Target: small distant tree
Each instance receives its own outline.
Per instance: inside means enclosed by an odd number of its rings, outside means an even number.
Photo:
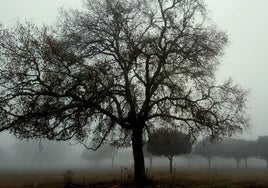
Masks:
[[[19,141],[15,142],[12,148],[15,153],[16,157],[20,160],[30,161],[33,165],[35,163],[41,166],[43,162],[50,163],[52,163],[58,160],[63,160],[67,152],[66,149],[67,149],[64,144],[63,142],[55,142],[46,140],[42,140],[42,141],[34,139],[34,140],[23,141]]]
[[[245,165],[246,169],[248,167],[247,160],[248,158],[256,156],[257,154],[255,143],[254,141],[247,141],[243,139],[239,139],[229,138],[222,141],[217,148],[216,154],[217,152],[218,156],[228,158],[232,158],[236,161],[237,167],[238,168],[240,168],[240,164],[241,160],[245,160]]]
[[[153,154],[150,153],[147,148],[147,144],[145,144],[143,148],[144,157],[149,159],[150,163],[150,170],[152,168]]]
[[[192,144],[189,137],[185,134],[177,130],[166,128],[160,128],[149,135],[149,140],[147,150],[154,155],[159,156],[164,156],[168,158],[170,163],[170,173],[172,173],[173,169],[173,157],[184,154],[187,154],[191,152],[192,148]]]
[[[7,155],[6,151],[1,147],[0,148],[0,160],[6,157]]]
[[[237,164],[237,168],[240,168],[240,161],[244,158],[244,154],[245,146],[244,148],[245,142],[244,144],[245,140],[241,139],[229,139],[227,143],[228,145],[229,143],[228,149],[229,147],[229,156],[232,158],[234,158]]]
[[[112,169],[114,166],[114,161],[115,157],[118,153],[118,149],[114,146],[109,144],[104,144],[97,150],[96,151],[92,150],[86,150],[81,154],[81,158],[88,160],[95,161],[97,165],[98,165],[100,161],[106,158],[111,158],[112,162]]]
[[[257,156],[257,148],[256,141],[250,140],[242,140],[242,141],[238,146],[235,151],[235,153],[239,155],[239,150],[240,152],[241,157],[245,162],[245,168],[248,168],[248,158]]]
[[[258,153],[260,158],[266,161],[266,168],[268,171],[268,136],[261,136],[257,139],[257,143]]]
[[[213,157],[217,155],[216,152],[218,145],[218,140],[213,140],[209,137],[207,137],[202,140],[198,142],[194,145],[193,154],[202,156],[206,158],[208,162],[208,169],[210,169],[211,165],[211,161]]]

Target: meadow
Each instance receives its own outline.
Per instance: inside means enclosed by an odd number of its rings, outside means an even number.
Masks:
[[[86,188],[89,187],[104,188],[109,187],[113,188],[134,187],[138,186],[131,185],[132,173],[131,169],[120,167],[122,168],[97,170],[90,169],[56,170],[3,170],[0,171],[0,187],[7,188],[61,188],[68,187],[65,185],[69,184],[69,187],[82,187]],[[227,169],[219,168],[214,168],[210,170],[204,169],[176,169],[174,173],[170,174],[167,169],[161,168],[155,168],[152,170],[147,170],[148,176],[152,181],[151,184],[145,187],[151,188],[155,187],[168,188],[179,187],[202,188],[215,188],[219,187],[224,188],[261,188],[268,187],[268,170],[262,169],[241,169],[231,168]]]

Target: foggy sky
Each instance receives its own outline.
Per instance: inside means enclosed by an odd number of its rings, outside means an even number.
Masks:
[[[221,29],[227,32],[230,41],[225,50],[225,54],[221,60],[221,66],[218,72],[217,81],[221,82],[232,76],[235,82],[251,92],[249,99],[249,113],[251,117],[251,129],[241,136],[248,139],[255,139],[259,136],[264,135],[268,135],[268,116],[267,112],[268,102],[267,96],[268,96],[268,45],[268,0],[251,1],[247,0],[205,0],[210,11],[210,19]],[[75,8],[80,7],[82,1],[78,0],[0,0],[0,20],[4,25],[13,26],[18,20],[22,22],[28,20],[30,20],[39,25],[44,24],[54,24],[58,15],[58,9],[63,6],[67,8],[71,7]],[[0,140],[12,140],[9,135],[0,134]]]

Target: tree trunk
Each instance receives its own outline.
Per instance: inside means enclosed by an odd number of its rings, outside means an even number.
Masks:
[[[145,168],[143,151],[142,146],[143,146],[142,141],[142,129],[136,128],[135,127],[132,131],[132,144],[134,163],[134,182],[138,184],[144,184],[146,183]]]
[[[247,158],[243,159],[245,160],[245,167],[247,170],[248,166]]]
[[[114,168],[114,155],[112,158],[112,168]]]
[[[237,167],[238,168],[240,168],[240,160],[236,159]]]
[[[150,169],[152,169],[152,164],[153,158],[151,157],[149,158],[150,162]]]
[[[169,157],[168,158],[170,162],[169,168],[170,166],[169,171],[171,174],[173,171],[173,156]]]
[[[268,159],[266,159],[266,168],[268,171]]]
[[[212,169],[211,168],[211,158],[207,158],[208,162],[208,170]]]

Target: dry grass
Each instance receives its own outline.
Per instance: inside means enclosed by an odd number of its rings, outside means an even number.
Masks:
[[[166,188],[181,187],[204,188],[210,187],[213,188],[220,187],[241,188],[239,187],[257,188],[268,187],[268,171],[260,169],[213,169],[209,171],[202,169],[184,169],[176,170],[173,174],[169,174],[167,169],[160,168],[162,169],[156,169],[148,172],[148,177],[152,177],[153,184],[146,187],[157,187]],[[64,188],[64,174],[67,172],[63,170],[22,170],[20,171],[0,171],[0,187],[7,188],[31,188],[35,187],[42,188]],[[71,182],[80,185],[92,185],[86,187],[111,187],[113,186],[118,188],[122,187],[121,184],[126,185],[123,187],[136,187],[130,185],[126,186],[127,182],[130,182],[132,178],[132,174],[130,170],[126,169],[106,170],[99,170],[75,169],[71,177]]]

